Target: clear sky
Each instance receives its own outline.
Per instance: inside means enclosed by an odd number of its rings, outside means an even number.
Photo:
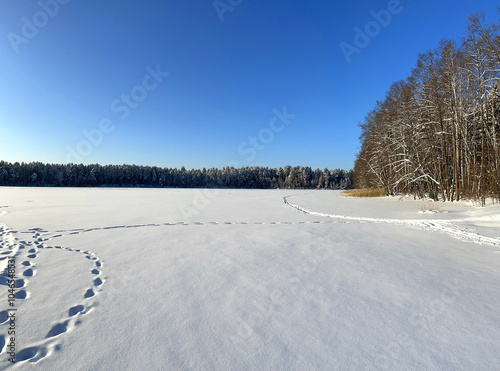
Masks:
[[[352,168],[358,147],[359,123],[384,95],[392,82],[407,77],[419,53],[435,47],[442,38],[461,38],[464,34],[468,15],[484,10],[490,23],[498,19],[495,2],[490,0],[412,0],[371,1],[295,0],[141,0],[1,0],[0,8],[0,159],[10,161],[75,162],[109,164],[133,164],[193,168],[235,166],[310,166],[314,168]],[[342,42],[358,49],[347,58],[340,46]],[[356,40],[355,26],[364,31],[367,25],[370,36]],[[378,29],[372,11],[381,12]]]

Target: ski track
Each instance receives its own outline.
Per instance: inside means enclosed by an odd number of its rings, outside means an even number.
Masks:
[[[47,242],[61,237],[97,231],[131,228],[159,227],[194,226],[240,225],[282,225],[305,224],[366,223],[382,223],[403,225],[423,230],[442,233],[463,241],[496,247],[500,247],[500,239],[491,238],[470,232],[454,224],[460,222],[474,222],[500,220],[500,216],[488,217],[441,220],[399,219],[370,218],[366,217],[354,217],[316,212],[294,204],[288,200],[295,195],[290,195],[282,199],[284,205],[300,213],[334,220],[317,220],[293,222],[288,221],[248,222],[189,222],[157,223],[113,226],[90,228],[85,229],[81,228],[51,232],[38,228],[34,228],[22,232],[10,230],[7,226],[0,224],[0,281],[0,285],[7,286],[6,267],[7,256],[16,256],[16,308],[25,300],[29,300],[31,294],[27,289],[30,280],[36,279],[37,267],[36,260],[41,251],[48,249],[53,249],[78,254],[91,262],[92,268],[89,273],[91,282],[90,286],[82,296],[81,302],[75,304],[66,310],[67,314],[57,323],[49,325],[46,337],[35,343],[16,352],[16,364],[1,365],[0,370],[22,365],[28,362],[36,363],[60,349],[58,339],[66,333],[73,331],[81,322],[79,317],[89,314],[93,309],[96,297],[102,290],[102,286],[105,281],[102,277],[102,260],[91,251],[55,245],[48,245]],[[6,357],[6,329],[8,321],[7,310],[0,310],[0,356]],[[31,234],[31,239],[18,238],[13,235]],[[8,211],[1,210],[0,217],[4,216]],[[496,253],[500,251],[491,251]]]
[[[440,232],[448,235],[456,239],[482,245],[488,245],[494,247],[500,247],[500,238],[492,238],[481,235],[477,233],[469,232],[464,228],[457,227],[455,223],[464,222],[499,221],[500,215],[474,218],[454,219],[435,219],[431,220],[413,219],[388,219],[380,218],[354,217],[316,212],[291,203],[288,199],[294,196],[290,195],[283,198],[283,203],[287,206],[301,213],[309,215],[330,218],[348,222],[361,223],[380,223],[395,224],[412,227],[417,229],[435,232]],[[500,251],[491,251],[495,253],[500,253]]]

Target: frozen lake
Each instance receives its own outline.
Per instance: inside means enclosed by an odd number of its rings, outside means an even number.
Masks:
[[[8,277],[0,277],[0,369],[45,370],[458,370],[500,370],[500,204],[479,208],[467,203],[438,204],[436,213],[418,213],[429,205],[407,198],[347,199],[335,191],[263,190],[106,189],[25,188],[0,188],[0,257],[16,256],[15,347],[17,364],[8,363],[9,354]],[[9,259],[1,259],[2,268],[6,268]]]

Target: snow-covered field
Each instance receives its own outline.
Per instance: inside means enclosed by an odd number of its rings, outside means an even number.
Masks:
[[[466,204],[439,204],[437,213],[419,213],[423,202],[405,198],[365,199],[345,198],[335,191],[245,190],[221,190],[206,203],[199,190],[167,189],[112,189],[0,188],[0,264],[6,268],[9,256],[16,256],[15,322],[8,320],[8,277],[0,277],[0,369],[23,370],[465,370],[500,370],[500,204],[481,208]],[[16,364],[9,363],[9,326],[15,327]]]

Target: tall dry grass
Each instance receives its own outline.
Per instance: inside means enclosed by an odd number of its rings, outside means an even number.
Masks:
[[[345,196],[352,197],[359,197],[363,198],[374,197],[384,197],[387,195],[385,189],[381,188],[377,189],[361,189],[347,190],[342,192],[341,194]]]

